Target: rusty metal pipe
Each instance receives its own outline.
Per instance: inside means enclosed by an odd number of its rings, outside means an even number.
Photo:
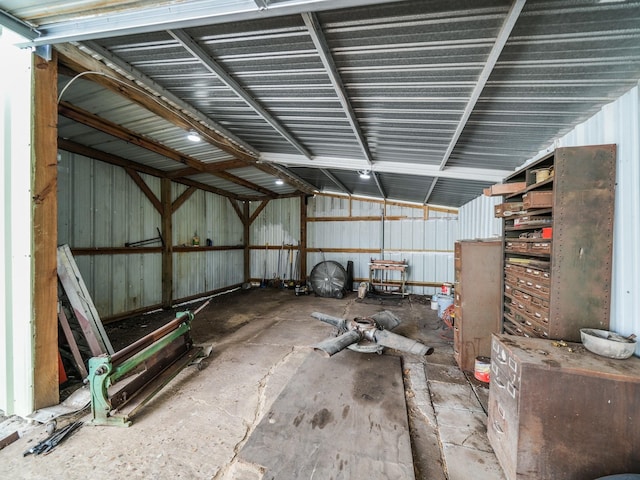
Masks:
[[[377,330],[374,334],[376,343],[385,347],[391,348],[420,356],[424,356],[432,354],[434,350],[434,348],[425,345],[419,342],[394,333],[386,330]]]
[[[111,363],[115,366],[124,361],[165,336],[169,333],[175,330],[183,323],[189,320],[189,316],[181,317],[175,319],[138,340],[130,345],[114,353],[111,357]]]
[[[314,350],[325,355],[327,358],[337,353],[351,345],[358,342],[363,338],[360,332],[356,330],[351,330],[339,336],[325,340],[315,346]]]

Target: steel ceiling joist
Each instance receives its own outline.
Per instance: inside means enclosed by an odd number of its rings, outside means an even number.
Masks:
[[[493,182],[500,182],[513,172],[509,170],[502,170],[462,167],[449,167],[443,170],[434,165],[400,162],[377,161],[373,167],[375,172],[382,173],[391,173],[444,178]],[[356,171],[361,170],[372,170],[362,159],[339,157],[328,157],[320,156],[314,157],[313,163],[300,155],[282,154],[276,154],[265,152],[260,157],[263,164],[273,164],[277,163],[294,167],[305,167]]]
[[[33,40],[39,37],[41,33],[36,29],[30,25],[7,12],[3,10],[0,10],[0,26],[3,26],[28,40]]]
[[[207,69],[213,73],[237,95],[241,98],[259,115],[292,145],[301,153],[308,158],[312,157],[310,152],[292,135],[284,125],[275,118],[251,95],[215,60],[192,38],[185,32],[181,30],[169,30],[168,33],[176,40],[192,55],[202,63]]]
[[[353,195],[353,192],[348,188],[336,177],[331,172],[326,169],[321,169],[322,173],[326,176],[339,188],[345,193],[349,195]]]
[[[193,27],[290,15],[295,15],[311,11],[321,11],[396,2],[401,0],[322,0],[306,1],[294,0],[280,1],[275,4],[251,0],[194,0],[187,2],[158,2],[158,5],[144,8],[125,8],[102,15],[97,14],[39,25],[41,35],[22,46],[28,46],[63,43],[67,42],[152,32],[162,30],[184,29]],[[257,3],[267,3],[267,8],[260,7]]]
[[[515,0],[508,13],[498,35],[466,106],[442,159],[439,168],[443,169],[452,153],[469,119],[492,72],[515,25],[527,0]]]
[[[372,157],[367,143],[361,128],[359,124],[337,67],[332,56],[328,45],[317,17],[314,13],[303,13],[302,17],[331,82],[359,145],[363,153],[369,164],[373,163]]]

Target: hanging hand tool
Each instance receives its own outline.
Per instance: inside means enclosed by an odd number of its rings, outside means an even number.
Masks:
[[[159,228],[156,228],[158,235],[158,237],[132,242],[127,242],[125,243],[125,247],[135,247],[144,246],[150,244],[155,243],[159,241],[162,245],[164,248],[165,244],[165,243]]]
[[[40,442],[23,453],[23,457],[32,454],[37,455],[41,453],[47,454],[68,436],[70,435],[83,425],[83,421],[77,421],[66,426],[57,432],[55,432],[46,439]]]

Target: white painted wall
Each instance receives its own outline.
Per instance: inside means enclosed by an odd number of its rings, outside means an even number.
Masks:
[[[0,77],[0,96],[2,103],[0,110],[0,153],[2,160],[0,167],[0,183],[2,190],[0,197],[0,250],[1,254],[0,273],[0,409],[7,415],[15,414],[23,416],[32,412],[34,403],[33,394],[33,367],[34,363],[33,344],[32,280],[31,269],[31,119],[31,52],[14,48],[8,30],[0,30],[0,53],[5,71]]]

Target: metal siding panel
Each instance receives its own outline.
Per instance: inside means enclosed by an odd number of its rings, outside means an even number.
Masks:
[[[494,206],[503,202],[503,197],[489,197],[482,195],[464,205],[460,209],[460,217],[459,221],[460,233],[459,240],[490,238],[502,236],[502,222],[500,218],[495,218],[494,213]]]

